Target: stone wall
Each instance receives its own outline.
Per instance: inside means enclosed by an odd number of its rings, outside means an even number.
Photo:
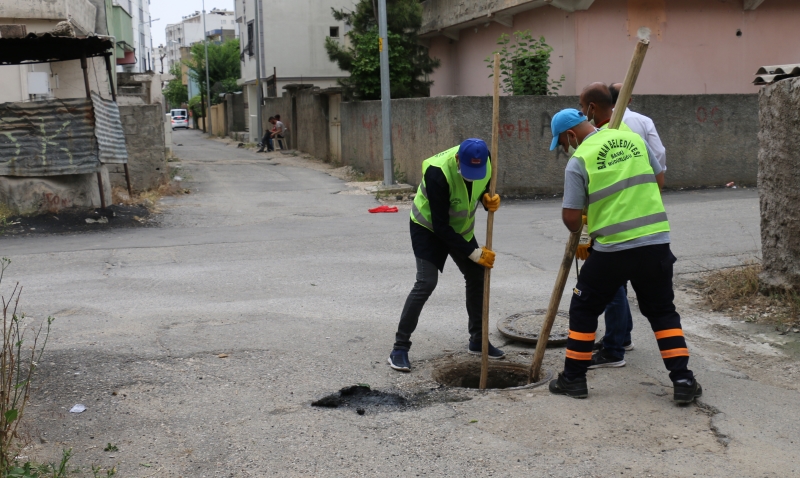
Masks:
[[[761,234],[763,261],[763,270],[760,279],[767,288],[792,289],[800,292],[800,187],[800,157],[797,153],[800,149],[800,77],[784,80],[763,88],[759,96],[760,147],[758,156],[759,168],[758,181],[761,215]]]
[[[732,181],[742,185],[755,185],[757,175],[757,126],[757,95],[641,95],[634,98],[631,108],[653,118],[666,149],[667,161],[666,187],[673,188],[720,186]],[[565,96],[553,97],[501,97],[498,192],[505,195],[524,196],[561,193],[563,189],[563,173],[567,158],[563,151],[550,151],[550,117],[562,108],[578,106],[578,98]],[[412,184],[419,184],[423,160],[470,137],[480,137],[491,143],[491,97],[450,97],[392,100],[394,168]],[[342,103],[342,161],[372,175],[383,176],[380,101]]]
[[[164,118],[160,105],[136,105],[134,106],[119,106],[128,154],[128,163],[131,179],[132,188],[136,191],[141,191],[157,187],[168,177],[165,149]],[[125,187],[126,183],[123,166],[108,164],[112,185]]]
[[[227,119],[228,133],[245,131],[246,127],[245,108],[244,94],[241,93],[225,94],[226,113]]]

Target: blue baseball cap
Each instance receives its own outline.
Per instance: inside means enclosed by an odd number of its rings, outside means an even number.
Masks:
[[[558,139],[559,135],[569,129],[574,127],[587,120],[586,116],[579,110],[572,108],[568,108],[560,111],[551,119],[551,129],[553,136],[553,138],[550,149],[551,151],[556,149],[558,145]]]
[[[462,142],[458,152],[461,174],[465,179],[474,180],[480,180],[485,178],[487,173],[487,164],[489,153],[487,145],[482,139],[471,138]]]

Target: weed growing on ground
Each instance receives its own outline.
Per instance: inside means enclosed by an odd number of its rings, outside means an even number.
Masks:
[[[768,323],[776,325],[780,331],[799,323],[800,315],[800,294],[793,291],[770,291],[767,295],[761,292],[762,288],[758,278],[763,266],[759,263],[751,263],[741,267],[711,272],[706,275],[700,285],[703,296],[709,306],[715,311],[726,311],[749,322]]]
[[[25,323],[25,315],[18,310],[22,287],[16,282],[8,299],[4,295],[0,295],[2,301],[3,329],[3,342],[0,354],[0,469],[5,474],[16,466],[14,459],[19,451],[18,434],[18,426],[24,415],[26,406],[30,398],[31,384],[32,377],[45,349],[53,321],[52,317],[46,318],[46,330],[43,325],[28,327]],[[2,285],[4,273],[12,261],[3,257],[0,261],[0,285]]]

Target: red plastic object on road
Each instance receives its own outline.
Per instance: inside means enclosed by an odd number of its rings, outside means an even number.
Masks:
[[[381,205],[381,206],[367,210],[371,213],[396,213],[398,212],[398,208],[394,206]]]

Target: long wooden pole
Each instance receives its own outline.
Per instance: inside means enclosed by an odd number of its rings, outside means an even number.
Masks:
[[[528,383],[540,381],[541,367],[549,337],[558,309],[581,235],[582,227],[575,232],[570,233],[561,266],[551,296],[548,308],[539,337],[529,372]],[[609,129],[618,129],[620,125],[635,83],[642,66],[649,44],[649,38],[640,38],[636,45],[632,59],[610,121]]]
[[[490,155],[492,171],[489,187],[490,196],[494,196],[496,192],[496,182],[498,167],[498,152],[499,140],[498,136],[499,124],[499,54],[494,54],[493,76],[494,82],[493,95],[492,138]],[[486,267],[484,281],[482,323],[482,356],[479,389],[486,389],[488,378],[489,321],[490,287],[491,269]],[[489,211],[487,217],[486,249],[492,249],[493,226],[494,212]]]

